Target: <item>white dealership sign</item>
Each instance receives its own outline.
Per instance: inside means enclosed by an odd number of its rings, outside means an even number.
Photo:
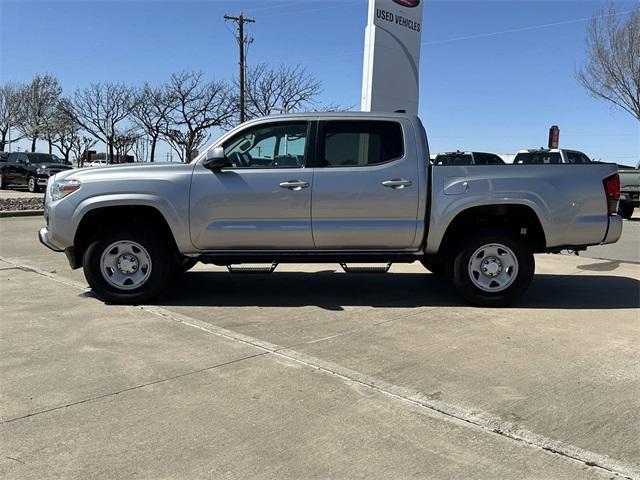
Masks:
[[[361,109],[365,111],[388,111],[404,110],[408,113],[417,114],[419,95],[419,67],[423,6],[424,0],[369,0],[368,23],[365,32],[365,41]]]

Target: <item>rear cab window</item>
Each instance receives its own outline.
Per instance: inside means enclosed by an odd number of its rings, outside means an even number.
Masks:
[[[559,152],[528,152],[524,153],[518,153],[514,162],[518,164],[558,164],[562,163],[561,156]]]
[[[329,167],[346,167],[379,165],[404,157],[404,144],[401,123],[390,121],[329,121],[323,124],[322,159],[322,166]]]
[[[473,165],[473,158],[471,154],[465,153],[451,153],[449,154],[441,154],[437,155],[435,161],[435,165]]]

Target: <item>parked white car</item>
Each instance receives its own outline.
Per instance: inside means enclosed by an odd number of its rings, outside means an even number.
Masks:
[[[107,166],[108,164],[106,160],[96,160],[91,162],[87,165],[90,167],[100,167]]]

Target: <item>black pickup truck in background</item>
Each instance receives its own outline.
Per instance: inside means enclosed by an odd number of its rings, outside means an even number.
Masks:
[[[0,189],[5,189],[10,186],[27,186],[30,192],[38,192],[46,185],[49,177],[61,171],[73,168],[70,163],[52,154],[23,152],[11,152],[6,162],[0,163]]]

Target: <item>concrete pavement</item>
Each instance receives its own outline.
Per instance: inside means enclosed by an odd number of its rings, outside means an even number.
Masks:
[[[333,272],[333,265],[279,268],[272,276],[231,276],[220,269],[199,266],[163,297],[162,307],[107,307],[84,292],[81,272],[68,270],[63,257],[38,246],[34,233],[42,219],[0,219],[0,255],[9,261],[0,264],[3,312],[1,349],[3,444],[11,446],[0,460],[0,477],[41,478],[255,478],[609,478],[616,474],[640,478],[640,368],[637,341],[640,333],[638,265],[568,256],[538,256],[538,278],[519,308],[492,310],[471,308],[462,304],[450,287],[415,265],[393,267],[391,275],[348,275]]]

